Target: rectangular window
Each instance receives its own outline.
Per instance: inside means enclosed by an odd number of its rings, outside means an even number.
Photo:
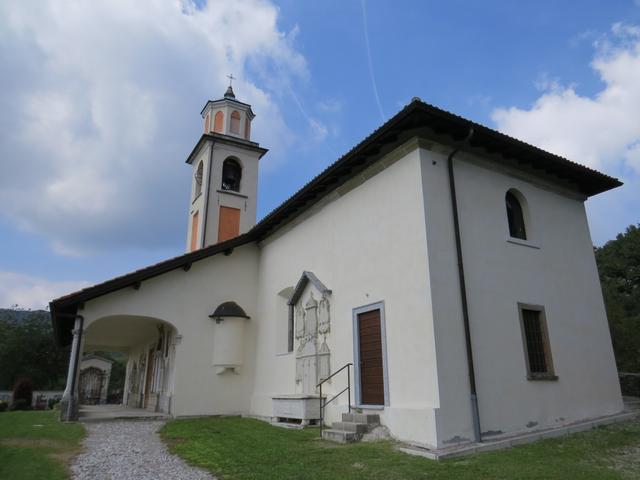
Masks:
[[[544,380],[557,379],[554,372],[545,313],[543,307],[523,304],[519,304],[520,318],[528,377],[531,380],[545,379]]]

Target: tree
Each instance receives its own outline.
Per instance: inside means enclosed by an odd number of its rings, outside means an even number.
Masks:
[[[40,390],[44,389],[59,390],[65,388],[66,374],[70,350],[58,347],[54,340],[49,312],[40,310],[36,311],[13,309],[0,309],[0,389],[11,389],[19,378],[26,377],[32,380],[34,388]]]
[[[608,242],[604,246],[595,249],[595,254],[601,281],[618,369],[627,372],[640,372],[640,225],[630,225],[625,232],[617,235],[616,239]]]

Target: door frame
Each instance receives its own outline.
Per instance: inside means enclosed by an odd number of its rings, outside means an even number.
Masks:
[[[360,408],[377,409],[382,409],[386,406],[390,406],[388,368],[387,355],[386,327],[385,314],[385,306],[384,301],[380,301],[352,309],[353,329],[354,357],[354,366],[355,400],[356,406]],[[380,310],[380,322],[382,351],[383,371],[384,405],[367,405],[362,403],[361,398],[361,394],[360,349],[358,315],[369,311]]]

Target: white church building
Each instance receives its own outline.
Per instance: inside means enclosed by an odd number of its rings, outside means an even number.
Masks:
[[[619,413],[623,407],[608,325],[584,205],[588,198],[622,184],[613,178],[427,104],[417,98],[256,224],[258,168],[267,150],[251,139],[252,107],[237,100],[230,86],[223,98],[207,102],[202,112],[204,132],[185,161],[193,171],[185,254],[51,301],[50,307],[57,341],[72,348],[62,418],[73,420],[78,412],[78,361],[87,351],[121,351],[128,357],[123,404],[176,416],[244,415],[282,422],[319,423],[321,402],[326,426],[348,411],[375,414],[394,438],[433,449],[558,426]]]

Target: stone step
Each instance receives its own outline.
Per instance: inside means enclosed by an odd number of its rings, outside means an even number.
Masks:
[[[370,424],[350,422],[334,422],[332,425],[332,429],[339,430],[361,434],[367,433],[371,428],[375,426],[375,424]]]
[[[328,429],[323,429],[322,434],[323,439],[340,443],[350,443],[358,441],[361,436],[356,433],[342,430]]]
[[[380,423],[380,419],[378,414],[373,414],[351,413],[342,413],[342,422],[351,422],[355,423],[372,425],[376,425]]]

